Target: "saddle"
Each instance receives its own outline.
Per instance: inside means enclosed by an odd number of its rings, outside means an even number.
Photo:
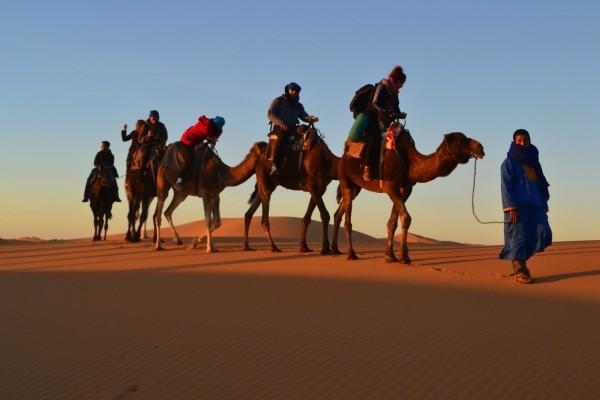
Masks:
[[[302,124],[297,127],[295,134],[289,137],[290,142],[283,156],[283,162],[285,162],[286,158],[293,153],[297,153],[298,163],[297,167],[299,172],[301,170],[304,153],[312,149],[317,142],[321,139],[316,129],[311,125]]]

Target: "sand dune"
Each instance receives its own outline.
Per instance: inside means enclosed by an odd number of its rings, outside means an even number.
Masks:
[[[270,216],[271,233],[274,239],[281,241],[299,241],[302,219],[296,217]],[[239,239],[243,237],[244,227],[244,218],[223,218],[221,227],[214,232],[214,237],[218,238]],[[180,236],[204,238],[206,229],[204,221],[200,220],[175,226]],[[409,243],[433,245],[437,244],[450,245],[458,245],[459,243],[446,241],[442,242],[415,234],[409,233],[408,239]],[[253,217],[250,227],[249,236],[253,240],[261,240],[266,238],[261,226],[261,217]],[[312,220],[307,231],[307,240],[320,241],[322,234],[322,229],[320,220]],[[380,242],[386,239],[379,239],[353,229],[353,240],[357,242],[370,243]],[[171,229],[163,225],[160,234],[167,238],[172,236]],[[124,233],[108,235],[110,239],[118,240],[123,238]],[[344,230],[342,226],[339,237],[341,242],[345,242]],[[333,225],[329,224],[329,238],[333,236]],[[400,235],[396,235],[396,241],[399,241]]]
[[[498,246],[412,247],[412,267],[382,263],[383,245],[377,242],[355,244],[362,260],[350,263],[343,258],[297,253],[295,243],[283,243],[284,253],[271,254],[263,243],[253,252],[241,252],[238,244],[224,244],[218,254],[210,254],[167,243],[165,252],[152,252],[150,243],[127,244],[120,240],[97,243],[75,240],[0,246],[0,334],[0,399],[334,399],[507,399],[596,399],[600,393],[598,336],[600,319],[594,317],[600,304],[600,242],[559,243],[532,259],[531,268],[539,282],[531,286],[517,286],[507,277],[509,266],[497,258]]]
[[[408,232],[407,242],[409,243],[435,245],[463,245],[462,243],[450,241],[442,241],[423,236]],[[402,235],[401,233],[394,236],[394,241],[399,242],[401,241]]]

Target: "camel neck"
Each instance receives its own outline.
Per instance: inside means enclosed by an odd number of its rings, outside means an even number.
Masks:
[[[335,156],[324,142],[323,141],[322,146],[324,150],[326,158],[328,159],[331,170],[330,169],[330,174],[333,180],[338,180],[338,167],[340,159],[339,157]]]
[[[456,167],[458,163],[452,159],[448,153],[441,147],[433,153],[428,155],[424,155],[418,152],[414,146],[412,146],[407,149],[407,155],[409,162],[409,177],[412,182],[423,183],[428,182],[436,178],[449,175]]]
[[[221,166],[219,168],[222,178],[222,183],[224,187],[240,185],[247,180],[254,174],[257,161],[258,161],[257,157],[251,151],[242,162],[235,166],[231,167],[221,162]]]

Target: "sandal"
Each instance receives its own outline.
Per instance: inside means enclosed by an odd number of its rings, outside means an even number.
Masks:
[[[534,283],[534,281],[528,273],[520,271],[515,274],[515,282],[517,283],[526,284],[530,284]]]

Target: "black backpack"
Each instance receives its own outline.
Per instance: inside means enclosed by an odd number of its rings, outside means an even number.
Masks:
[[[375,85],[371,84],[366,84],[357,90],[350,103],[349,107],[355,118],[359,113],[366,111],[372,98],[374,93]]]

